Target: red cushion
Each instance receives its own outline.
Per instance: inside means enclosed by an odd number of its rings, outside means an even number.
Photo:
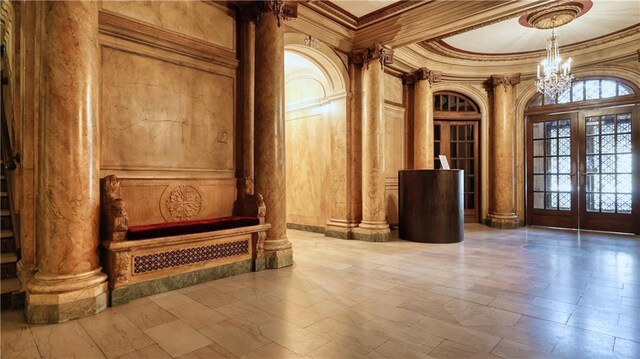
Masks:
[[[197,233],[250,226],[259,224],[259,219],[254,217],[229,216],[225,217],[202,220],[162,223],[148,225],[130,226],[127,233],[127,239],[134,240],[147,239],[159,237],[183,235]]]

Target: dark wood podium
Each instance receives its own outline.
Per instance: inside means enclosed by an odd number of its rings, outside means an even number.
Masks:
[[[464,184],[464,170],[445,170],[439,169],[437,170],[405,170],[399,171],[399,237],[406,240],[430,243],[452,243],[464,241],[464,208],[463,204]]]

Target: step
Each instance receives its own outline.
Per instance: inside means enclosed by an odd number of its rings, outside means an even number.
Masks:
[[[6,229],[4,229],[0,231],[0,238],[10,238],[14,235],[12,230]]]
[[[0,216],[8,216],[10,215],[10,211],[8,210],[0,210]]]
[[[3,264],[9,263],[13,263],[17,262],[17,257],[15,253],[2,253],[1,255],[1,259],[0,263]]]
[[[18,278],[6,278],[8,279],[3,279],[0,281],[0,285],[1,293],[2,294],[8,293],[20,290],[21,286],[21,283]]]

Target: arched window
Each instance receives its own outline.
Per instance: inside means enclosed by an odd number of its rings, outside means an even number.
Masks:
[[[477,106],[473,101],[459,94],[453,93],[444,92],[442,93],[438,93],[434,95],[434,111],[453,112],[466,112],[479,113]]]
[[[636,92],[632,86],[620,80],[612,78],[585,78],[587,79],[573,80],[571,88],[559,94],[554,97],[550,97],[540,94],[533,99],[529,106],[535,107],[551,105],[559,105],[585,101],[598,100],[630,95],[634,95]]]

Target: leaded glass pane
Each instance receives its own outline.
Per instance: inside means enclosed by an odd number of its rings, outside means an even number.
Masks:
[[[614,173],[616,172],[615,159],[615,155],[602,155],[601,158],[601,172],[604,173]]]
[[[586,139],[586,153],[589,154],[597,154],[600,152],[599,149],[600,136],[587,136]]]
[[[546,160],[546,173],[557,173],[558,171],[558,164],[557,157],[547,157]]]
[[[572,87],[572,101],[583,101],[584,99],[584,82],[582,81],[575,81]]]
[[[556,103],[555,97],[553,98],[549,97],[545,95],[544,98],[544,104],[547,105],[551,105]]]
[[[558,180],[557,175],[547,175],[546,178],[546,184],[545,186],[547,191],[558,191]]]
[[[558,95],[558,99],[557,103],[559,104],[563,104],[571,102],[570,101],[571,89],[568,89]],[[615,88],[614,86],[614,90],[615,92]]]
[[[558,160],[558,172],[561,173],[570,173],[570,158],[569,156],[565,156],[563,157],[559,157]]]
[[[600,192],[600,175],[598,174],[590,174],[586,176],[586,191],[589,192]]]
[[[599,156],[595,155],[593,156],[586,156],[586,172],[591,173],[596,173],[600,172],[599,169],[600,168],[599,163]]]
[[[549,140],[545,140],[545,155],[549,156],[553,156],[557,155],[557,139],[551,139]]]
[[[619,114],[617,117],[617,132],[620,133],[624,133],[631,132],[631,114],[627,113],[625,114]]]
[[[617,197],[617,212],[620,213],[631,213],[631,208],[632,198],[631,194],[618,194]]]
[[[559,209],[562,210],[571,210],[571,198],[570,193],[559,193]]]
[[[558,178],[558,190],[564,192],[571,191],[571,180],[570,175],[559,175]]]
[[[570,138],[562,138],[558,140],[559,147],[558,148],[558,155],[563,156],[571,155]]]
[[[601,129],[601,133],[604,134],[611,134],[615,132],[615,116],[611,115],[607,115],[609,116],[603,116],[602,118]]]
[[[557,121],[547,121],[549,122],[544,122],[545,128],[545,137],[549,138],[558,136],[557,125]]]
[[[587,193],[586,196],[586,205],[587,211],[594,212],[598,212],[600,209],[600,194],[598,193]]]
[[[618,193],[632,193],[632,175],[630,174],[618,174],[617,177],[617,188],[616,188]]]
[[[548,193],[545,193],[546,197],[546,206],[544,206],[548,209],[557,209],[558,205],[558,193],[554,192],[550,193],[546,192]]]
[[[618,83],[618,96],[622,96],[632,94],[635,92],[629,87],[628,86],[621,83]]]
[[[585,81],[585,92],[586,94],[585,99],[587,100],[598,99],[600,96],[600,91],[599,80],[589,80]]]
[[[617,136],[616,146],[616,150],[618,153],[622,153],[631,152],[631,134],[622,134]]]
[[[533,148],[534,146],[533,153],[534,151],[534,156],[544,156],[544,140],[534,140],[533,143]]]
[[[535,139],[539,139],[544,138],[544,131],[543,126],[544,126],[542,122],[538,122],[533,124],[533,138]]]
[[[616,194],[602,193],[601,196],[601,211],[610,213],[615,212],[616,206]]]
[[[602,174],[601,177],[601,192],[614,193],[616,190],[615,175],[613,174]]]
[[[544,209],[544,192],[538,192],[534,193],[534,208],[539,209]]]
[[[601,98],[608,98],[615,97],[616,95],[616,90],[617,84],[615,81],[607,80],[602,80],[601,85]]]
[[[559,120],[558,123],[559,137],[569,137],[570,135],[570,120]]]
[[[615,153],[615,146],[614,148],[615,141],[615,137],[616,136],[612,135],[601,136],[601,142],[602,140],[601,147],[601,152],[604,153]]]
[[[534,158],[533,161],[533,173],[544,173],[544,158],[542,157],[538,157],[540,158]]]
[[[589,135],[596,135],[600,133],[599,130],[599,117],[590,117],[586,118],[586,134]]]
[[[631,173],[632,167],[632,156],[631,152],[626,154],[621,154],[617,155],[617,172],[622,173]]]
[[[534,191],[544,191],[544,175],[534,175],[533,178],[533,187]]]

